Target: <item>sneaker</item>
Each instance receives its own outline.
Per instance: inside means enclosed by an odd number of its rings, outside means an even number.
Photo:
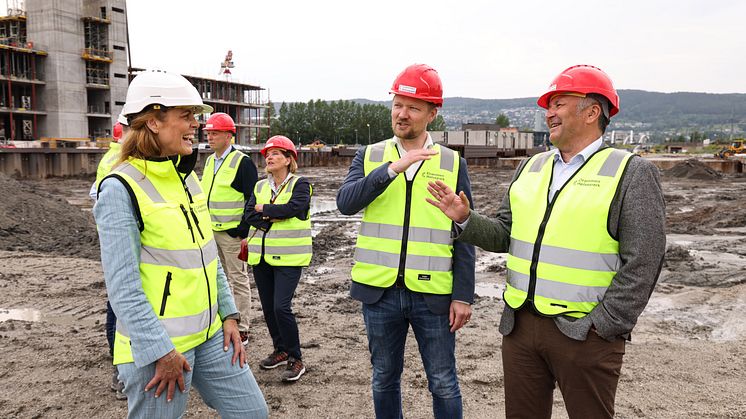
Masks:
[[[248,345],[249,341],[249,336],[248,332],[239,332],[241,340],[241,342],[244,346]]]
[[[287,364],[286,371],[282,375],[282,380],[286,382],[292,382],[296,381],[304,374],[306,370],[304,365],[301,360],[289,359]]]
[[[289,356],[286,352],[280,351],[275,351],[266,358],[260,362],[260,367],[264,369],[273,369],[281,365],[287,364]]]
[[[112,377],[111,390],[115,392],[115,398],[118,400],[126,400],[127,398],[126,394],[123,393],[124,383],[118,379],[118,372],[115,366]]]
[[[115,392],[120,391],[122,390],[124,386],[122,381],[119,381],[118,376],[118,371],[116,367],[116,365],[113,369],[112,379],[111,386],[111,390]]]
[[[115,394],[115,398],[118,400],[127,400],[127,397],[125,393],[123,393],[123,389],[124,387],[123,383],[119,382],[122,384],[122,388],[116,391]]]

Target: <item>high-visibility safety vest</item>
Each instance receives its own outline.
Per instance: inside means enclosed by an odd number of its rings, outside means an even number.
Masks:
[[[547,199],[553,172],[554,150],[538,154],[530,159],[510,187],[509,194],[512,216],[512,223],[509,253],[507,260],[508,278],[503,300],[514,310],[531,303],[537,312],[550,316],[562,315],[579,318],[584,317],[600,302],[620,267],[619,241],[609,233],[607,225],[610,207],[632,154],[611,148],[604,148],[593,154],[553,197],[552,202]]]
[[[105,153],[101,159],[97,168],[96,179],[96,187],[98,187],[105,176],[107,176],[111,171],[115,163],[119,158],[121,150],[121,144],[112,141],[109,145],[109,150]]]
[[[218,315],[217,260],[217,248],[210,226],[206,195],[201,188],[196,175],[192,173],[183,179],[171,161],[157,162],[131,158],[115,168],[109,176],[121,179],[131,190],[137,202],[142,222],[140,232],[141,243],[139,271],[143,290],[155,314],[177,350],[183,353],[203,343],[215,334],[223,324]],[[133,362],[132,351],[138,351],[135,341],[131,344],[128,331],[125,325],[117,321],[114,349],[114,365]]]
[[[403,174],[397,176],[379,196],[365,208],[358,235],[352,271],[352,280],[359,283],[380,288],[387,288],[396,284],[417,292],[433,294],[451,294],[453,282],[452,262],[453,256],[452,221],[437,208],[427,203],[424,198],[430,197],[427,187],[428,182],[440,180],[456,191],[460,160],[457,152],[436,144],[432,149],[439,152],[429,160],[424,160],[412,181],[408,181]],[[366,176],[385,162],[400,160],[395,139],[390,139],[368,146],[365,152],[364,171]]]
[[[234,189],[231,185],[235,178],[241,159],[248,157],[243,153],[234,149],[225,158],[215,174],[214,168],[215,164],[215,154],[210,155],[207,159],[204,170],[201,183],[203,190],[207,191],[208,197],[208,205],[213,231],[224,231],[238,226],[243,215],[245,200],[244,194]]]
[[[258,265],[262,259],[271,266],[309,266],[312,256],[312,235],[310,213],[306,220],[294,217],[273,222],[267,231],[258,231],[252,226],[249,231],[248,254],[248,265]],[[270,204],[272,196],[272,191],[267,179],[263,179],[255,184],[254,193],[257,204]],[[298,177],[293,175],[287,182],[284,188],[273,202],[277,205],[289,202]]]

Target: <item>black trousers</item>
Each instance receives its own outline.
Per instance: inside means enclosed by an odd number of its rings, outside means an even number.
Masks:
[[[110,355],[113,357],[114,344],[116,328],[116,323],[117,319],[110,304],[107,299],[106,307],[107,305],[107,310],[105,328],[106,333],[107,341],[109,348]]]
[[[299,335],[297,324],[292,308],[292,300],[302,273],[302,267],[271,266],[263,260],[257,265],[252,266],[255,282],[259,295],[266,324],[275,350],[287,352],[290,356],[296,359],[302,359]]]

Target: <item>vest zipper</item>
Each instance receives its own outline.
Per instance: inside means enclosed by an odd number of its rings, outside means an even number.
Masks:
[[[172,279],[172,273],[168,271],[166,278],[166,280],[163,293],[161,307],[159,316],[164,316],[166,307],[167,300],[170,295],[170,283]]]
[[[210,203],[211,194],[218,171],[219,172],[222,167],[222,162],[221,164],[218,168],[217,171],[213,170],[213,176],[211,180],[210,188],[208,192],[207,203],[208,201],[208,209],[209,207],[209,201]],[[216,163],[216,159],[214,157],[213,159],[213,165],[217,164]],[[226,155],[226,159],[223,160],[223,164],[227,158],[227,156]]]
[[[537,270],[542,241],[554,205],[565,186],[572,181],[577,174],[581,171],[591,158],[593,158],[603,147],[586,159],[583,163],[565,182],[555,193],[552,199],[549,203],[546,210],[542,221],[539,227],[534,245],[530,267],[529,284],[526,301],[530,302],[534,312],[543,315],[537,308],[534,301],[537,276]],[[555,162],[552,156],[552,165],[547,194],[547,198],[551,190],[551,186],[553,181],[553,170]]]
[[[199,226],[199,222],[192,208],[190,207],[189,211],[194,221],[194,223],[201,238],[204,240],[205,238]]]
[[[196,243],[196,241],[191,223],[189,219],[189,217],[185,208],[183,204],[180,204],[180,208],[185,218],[189,231],[190,231],[193,243]]]
[[[535,307],[534,302],[534,298],[537,276],[536,270],[537,270],[541,245],[547,224],[551,214],[553,206],[560,191],[557,191],[554,197],[547,207],[542,221],[539,227],[536,240],[534,244],[530,268],[529,285],[527,297],[527,301],[530,301],[536,312],[538,312]]]
[[[405,207],[403,229],[402,233],[399,269],[395,285],[398,287],[405,287],[405,269],[407,252],[408,242],[408,229],[409,229],[411,210],[410,212],[412,189],[414,180],[414,176],[412,180],[406,180],[406,190]]]
[[[211,298],[211,290],[209,281],[209,277],[207,273],[201,244],[197,242],[186,209],[183,204],[179,204],[185,218],[192,237],[193,243],[197,243],[200,254],[200,258],[203,269],[203,272],[206,282],[208,297],[207,305],[208,313],[208,325],[206,333],[206,340],[209,340],[210,326],[212,325]],[[180,174],[176,171],[177,175],[181,181],[190,204],[195,203],[194,202],[191,194],[186,183],[185,178],[182,178]],[[191,205],[190,206],[190,212],[191,212],[196,224],[198,224],[197,218],[194,214]],[[197,226],[200,236],[205,239],[198,225]]]

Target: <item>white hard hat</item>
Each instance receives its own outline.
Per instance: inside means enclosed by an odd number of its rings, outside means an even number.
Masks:
[[[139,74],[130,83],[127,93],[126,102],[122,110],[122,114],[127,116],[139,113],[150,105],[158,104],[167,107],[194,107],[194,114],[212,113],[213,107],[204,104],[197,90],[187,79],[180,75],[161,71],[147,71]]]
[[[129,126],[128,120],[127,120],[126,116],[122,113],[121,112],[118,116],[117,121],[118,122],[122,125],[127,126]]]

